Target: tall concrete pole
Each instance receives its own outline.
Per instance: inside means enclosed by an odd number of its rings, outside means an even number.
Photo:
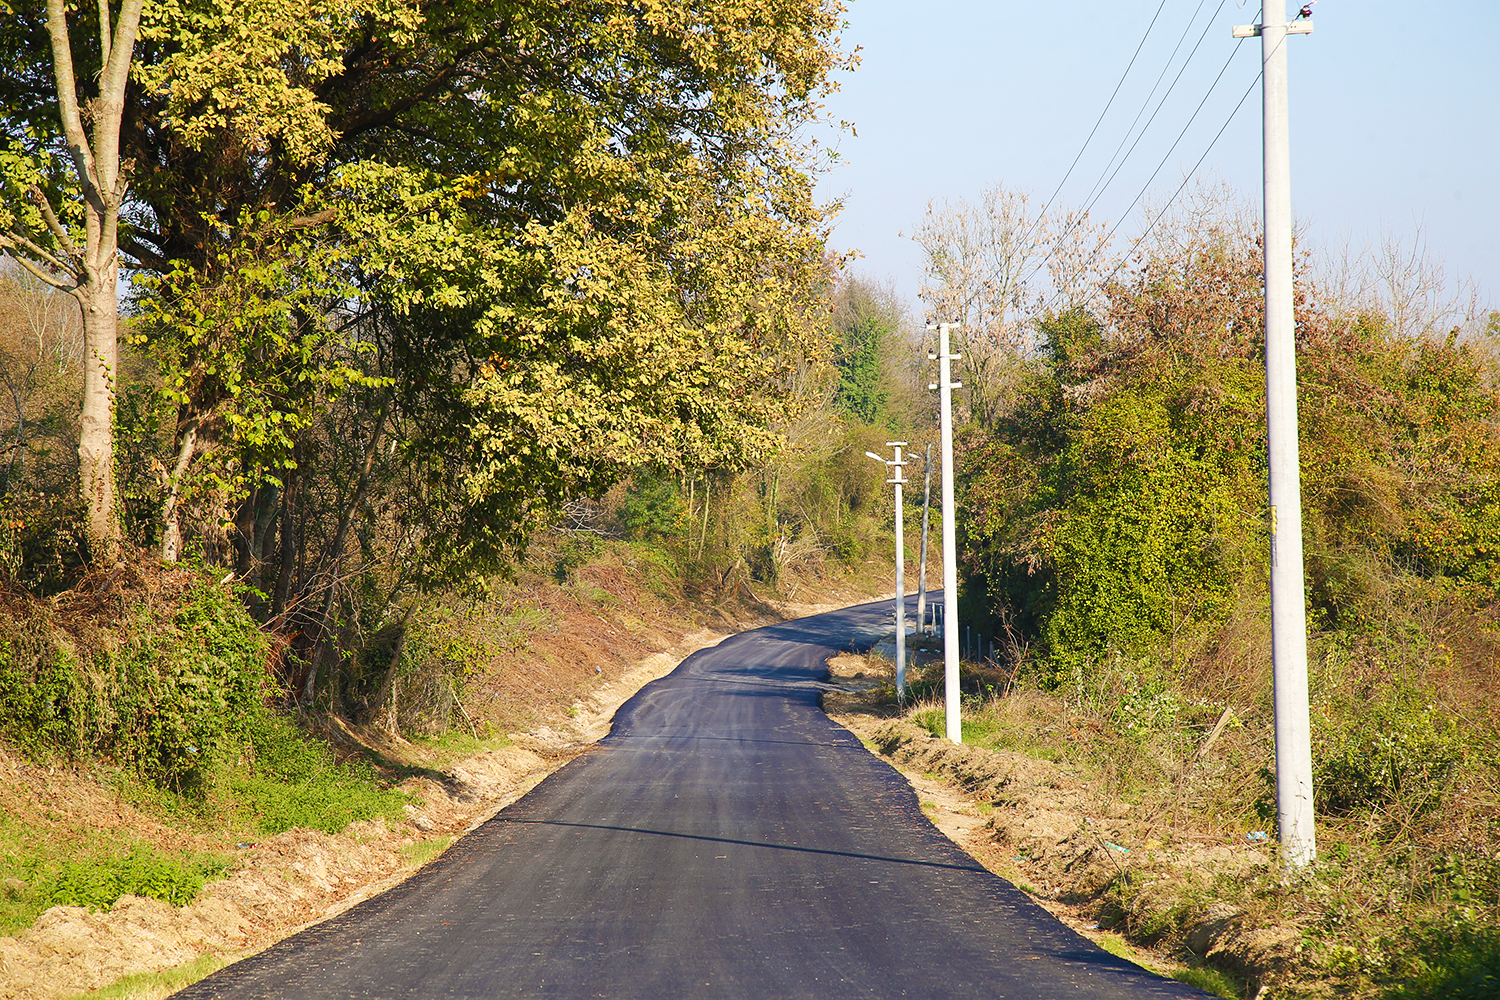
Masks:
[[[886,442],[894,448],[894,460],[888,460],[872,452],[866,452],[867,456],[894,469],[894,476],[886,482],[894,485],[895,513],[895,584],[894,607],[896,658],[896,685],[898,700],[904,700],[907,689],[906,680],[906,665],[905,620],[903,496],[903,487],[906,481],[903,474],[904,464],[902,449],[907,442]]]
[[[907,663],[906,648],[903,507],[904,466],[902,452],[905,442],[887,442],[894,450],[894,475],[893,479],[895,504],[895,570],[896,582],[894,604],[894,611],[896,638],[896,683],[898,700],[904,700],[906,689],[906,669]]]
[[[943,617],[946,737],[954,743],[962,743],[959,680],[959,620],[957,612],[956,533],[954,486],[952,412],[951,390],[961,385],[951,381],[951,362],[960,356],[951,352],[950,331],[952,324],[941,323],[936,326],[939,334],[939,346],[936,358],[939,362],[939,383],[929,387],[938,389],[940,394],[940,456],[942,465],[941,482],[944,610]]]
[[[1287,24],[1285,0],[1265,0],[1260,34],[1263,65],[1265,333],[1269,478],[1269,518],[1273,672],[1276,736],[1276,783],[1280,842],[1288,862],[1300,868],[1316,857],[1311,753],[1297,406],[1287,56],[1287,34],[1309,32],[1310,20]],[[1248,29],[1237,28],[1234,34],[1242,38]]]
[[[924,490],[922,528],[919,565],[919,584],[917,608],[918,628],[924,635],[926,628],[926,608],[929,517],[931,486],[932,444],[927,442],[924,469]]]

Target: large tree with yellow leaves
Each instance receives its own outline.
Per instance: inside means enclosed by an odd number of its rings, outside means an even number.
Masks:
[[[772,444],[771,428],[789,403],[781,389],[800,353],[820,353],[822,328],[807,307],[826,271],[821,214],[811,195],[810,153],[799,134],[840,65],[836,0],[555,0],[422,3],[411,0],[156,0],[145,4],[119,120],[121,255],[140,275],[140,335],[158,362],[176,416],[173,449],[161,461],[160,542],[168,557],[180,546],[182,505],[197,470],[206,470],[233,521],[236,559],[245,566],[275,565],[278,595],[298,590],[287,548],[299,545],[290,495],[328,449],[313,427],[333,397],[357,395],[365,412],[349,498],[365,500],[375,467],[397,455],[411,496],[398,516],[425,517],[444,539],[425,564],[488,565],[522,534],[530,513],[644,463],[735,465]],[[59,155],[72,141],[58,113],[59,78],[42,71],[58,41],[38,0],[16,0],[0,31],[0,52],[12,70],[0,81],[9,201],[19,180],[54,194],[65,222],[95,210]],[[100,128],[101,46],[93,10],[66,15],[76,66],[70,90],[88,128]],[[335,576],[348,523],[328,537],[320,565]]]

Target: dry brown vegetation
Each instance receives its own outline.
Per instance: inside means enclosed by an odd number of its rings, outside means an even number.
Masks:
[[[123,982],[115,996],[158,997],[387,887],[442,850],[451,840],[517,797],[607,732],[613,710],[643,684],[668,672],[684,655],[740,628],[820,608],[745,589],[713,605],[695,603],[670,590],[652,591],[629,546],[603,546],[559,579],[536,569],[496,585],[489,604],[472,605],[462,635],[504,634],[509,642],[464,685],[462,703],[440,727],[420,703],[424,660],[403,679],[398,704],[412,705],[404,736],[327,713],[305,712],[301,723],[331,745],[338,760],[372,763],[386,786],[402,794],[393,811],[328,832],[298,827],[267,835],[244,808],[232,778],[199,804],[153,787],[127,767],[57,757],[28,759],[0,745],[0,897],[9,937],[0,937],[0,997],[47,1000]],[[175,866],[202,859],[211,871],[205,887],[183,906],[128,894],[103,907],[56,905],[39,912],[30,906],[41,872],[25,861],[43,855],[103,861],[141,855]],[[105,627],[145,600],[169,608],[192,581],[186,570],[142,571],[95,575],[66,597],[75,623],[92,622],[80,641],[106,641]],[[799,596],[841,605],[865,596],[872,582],[858,575],[824,578],[799,577]],[[27,602],[14,598],[10,611],[24,614]],[[435,619],[428,630],[442,633],[443,619]]]
[[[1444,796],[1422,787],[1375,805],[1320,815],[1320,860],[1308,873],[1286,869],[1277,853],[1268,769],[1272,755],[1271,717],[1264,698],[1239,706],[1182,706],[1153,720],[1140,705],[1128,709],[1131,686],[1045,691],[1024,682],[997,698],[994,670],[965,669],[965,746],[944,741],[942,705],[927,699],[903,711],[893,702],[889,664],[876,658],[844,657],[834,675],[870,677],[824,699],[830,714],[920,783],[940,783],[960,793],[951,834],[991,869],[1025,889],[1068,923],[1116,952],[1229,997],[1403,996],[1446,957],[1443,941],[1464,938],[1464,927],[1484,927],[1500,870],[1500,793],[1485,758]],[[935,687],[929,667],[916,670],[918,692]],[[1470,960],[1484,961],[1482,932]],[[1458,689],[1453,697],[1477,696],[1477,688]]]

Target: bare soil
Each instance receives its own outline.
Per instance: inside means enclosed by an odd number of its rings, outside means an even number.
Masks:
[[[934,736],[883,700],[876,691],[890,667],[877,657],[843,655],[829,662],[834,683],[842,688],[824,694],[825,711],[875,752],[885,757],[908,779],[930,819],[942,832],[996,874],[1023,889],[1062,922],[1118,954],[1123,953],[1153,970],[1169,973],[1186,954],[1242,977],[1252,998],[1293,961],[1299,949],[1300,931],[1296,926],[1264,926],[1250,914],[1213,903],[1209,887],[1215,878],[1243,878],[1273,863],[1271,849],[1251,841],[1193,837],[1137,815],[1137,807],[1110,795],[1078,768],[1008,751],[958,745]],[[1160,947],[1135,950],[1109,928],[1159,917],[1161,908],[1179,905],[1184,883],[1202,885],[1204,899],[1195,912],[1172,916],[1171,934],[1161,934]]]
[[[870,600],[868,579],[803,579],[789,589],[802,603],[742,587],[722,602],[694,604],[644,590],[632,565],[610,556],[580,569],[572,586],[535,575],[522,581],[519,596],[546,612],[550,626],[475,684],[466,709],[475,728],[509,733],[504,745],[435,767],[429,749],[371,727],[354,726],[338,718],[324,720],[325,732],[334,744],[423,772],[398,786],[417,797],[400,822],[356,822],[337,835],[297,829],[236,847],[237,858],[229,877],[209,885],[191,904],[180,909],[150,898],[124,896],[107,912],[68,906],[53,906],[15,937],[0,937],[0,1000],[55,1000],[196,962],[197,976],[259,950],[400,883],[462,835],[513,802],[608,732],[615,710],[644,685],[670,672],[686,656],[744,628]],[[114,829],[145,845],[213,852],[225,847],[209,833],[188,831],[124,800],[108,781],[87,770],[35,765],[0,747],[0,807],[33,825],[53,829],[64,844],[71,829]],[[138,1000],[166,996],[170,988],[147,983],[127,993]]]

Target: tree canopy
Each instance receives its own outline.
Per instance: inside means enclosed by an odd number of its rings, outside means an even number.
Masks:
[[[367,416],[360,439],[387,437],[430,503],[463,507],[466,543],[444,542],[429,558],[464,556],[490,564],[523,534],[529,513],[646,463],[743,464],[770,446],[789,397],[779,389],[804,352],[821,352],[827,325],[809,305],[826,273],[822,215],[811,194],[811,156],[798,135],[847,57],[838,50],[839,4],[822,0],[756,0],[686,4],[638,0],[424,3],[383,0],[318,2],[165,0],[145,4],[120,134],[131,195],[122,213],[121,251],[138,276],[137,343],[156,359],[172,414],[158,531],[171,539],[197,469],[212,473],[197,489],[200,531],[208,532],[262,483],[283,490],[312,452],[309,435],[333,398],[354,392]],[[63,143],[47,61],[44,12],[35,0],[21,0],[0,31],[9,69],[0,91],[10,163],[40,164]],[[82,80],[92,79],[101,55],[83,17],[71,19]]]

